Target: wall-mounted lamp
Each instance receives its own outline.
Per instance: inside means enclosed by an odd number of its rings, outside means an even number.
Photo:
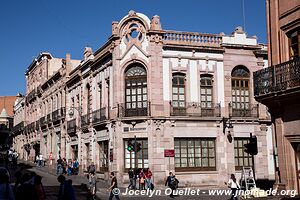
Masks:
[[[230,118],[227,118],[223,117],[221,121],[220,120],[220,124],[222,121],[223,125],[223,132],[225,136],[225,134],[226,128],[231,129],[233,128],[233,126],[231,122]],[[227,140],[228,138],[229,143],[231,143],[233,139],[231,134],[229,129],[227,136]]]

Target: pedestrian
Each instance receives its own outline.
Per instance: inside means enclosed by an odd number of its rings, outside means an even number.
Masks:
[[[39,167],[45,166],[44,165],[44,161],[43,156],[40,152],[39,159]]]
[[[140,173],[139,174],[139,181],[140,185],[139,189],[145,190],[145,177],[146,179],[144,169],[141,169]]]
[[[3,200],[14,200],[14,194],[10,184],[10,176],[8,170],[5,168],[0,168],[0,199]]]
[[[170,195],[171,198],[174,198],[174,192],[176,189],[176,183],[175,178],[172,172],[169,172],[169,177],[168,175],[167,179],[165,183],[165,186],[168,186],[172,191],[172,193]]]
[[[233,174],[231,174],[230,178],[227,184],[230,189],[231,187],[231,199],[229,200],[236,200],[238,199],[237,195],[238,196],[237,192],[240,188],[240,186],[236,179],[235,175]]]
[[[59,159],[57,161],[57,175],[61,175],[63,170],[62,169],[62,165],[63,161],[59,155]]]
[[[92,162],[91,165],[89,165],[87,170],[89,174],[94,173],[96,172],[96,168],[94,164],[94,162]]]
[[[24,197],[26,197],[26,199],[30,199],[34,200],[37,199],[37,198],[34,187],[34,183],[32,183],[32,174],[24,173],[26,174],[23,174],[20,182],[20,186],[18,188],[17,186],[16,198],[14,199],[19,200],[24,200]]]
[[[135,189],[135,187],[134,178],[135,174],[132,168],[130,168],[128,172],[129,178],[130,183],[128,187],[130,189]]]
[[[91,173],[89,177],[89,189],[91,197],[92,200],[95,200],[96,198],[96,178],[95,173]]]
[[[34,185],[35,193],[37,198],[35,199],[40,200],[44,200],[46,199],[46,195],[43,184],[42,183],[42,177],[38,175],[37,174],[34,180]]]
[[[35,160],[37,168],[38,166],[39,168],[39,163],[40,165],[39,160],[39,154],[36,155],[36,160]]]
[[[78,175],[79,165],[78,160],[76,159],[74,159],[73,165],[74,175]]]
[[[150,169],[149,168],[146,170],[145,177],[146,177],[147,189],[153,190],[154,187],[152,183],[152,173]]]
[[[77,199],[75,197],[74,189],[71,183],[72,183],[71,181],[67,180],[66,179],[64,175],[59,175],[57,179],[60,184],[58,198],[58,200],[73,200]]]
[[[63,174],[67,174],[67,165],[68,167],[66,159],[67,158],[63,158],[62,166],[63,172]]]
[[[119,195],[119,191],[117,183],[117,180],[115,176],[114,172],[111,172],[110,177],[112,178],[111,182],[111,186],[108,188],[108,192],[109,190],[110,192],[109,200],[112,200],[114,196],[117,200],[120,200]]]

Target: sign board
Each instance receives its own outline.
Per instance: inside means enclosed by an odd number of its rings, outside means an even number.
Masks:
[[[164,152],[164,157],[174,157],[175,156],[175,152],[174,149],[165,149]]]

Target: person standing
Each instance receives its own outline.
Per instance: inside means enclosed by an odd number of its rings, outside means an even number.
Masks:
[[[114,196],[117,200],[120,200],[119,195],[118,193],[117,195],[118,190],[115,190],[118,188],[117,181],[116,177],[115,176],[114,172],[111,172],[110,177],[112,178],[111,182],[111,186],[108,188],[108,192],[109,190],[110,192],[109,200],[112,200]]]
[[[173,191],[175,190],[175,180],[174,176],[172,172],[169,172],[169,177],[168,175],[167,179],[165,183],[165,186],[168,186],[171,190],[172,188],[172,193],[170,195],[171,198],[175,198],[174,197]]]
[[[71,183],[73,182],[70,180],[66,180],[65,176],[63,175],[59,175],[57,179],[60,184],[58,198],[58,200],[75,200],[75,194],[74,189]]]
[[[152,173],[150,169],[148,168],[145,174],[147,186],[147,189],[153,190],[152,181]]]
[[[96,178],[95,173],[90,173],[89,180],[89,188],[91,196],[91,199],[94,200],[96,199]]]
[[[227,184],[229,188],[230,186],[231,190],[231,200],[236,200],[238,199],[237,195],[238,196],[237,192],[240,188],[240,186],[236,179],[235,175],[233,174],[231,174],[231,176]]]
[[[130,168],[128,172],[129,178],[130,183],[128,187],[130,189],[135,189],[135,187],[134,178],[135,174],[132,168]]]
[[[38,175],[36,175],[34,181],[34,189],[36,197],[37,200],[44,200],[46,199],[46,195],[43,184],[42,183],[42,177]]]

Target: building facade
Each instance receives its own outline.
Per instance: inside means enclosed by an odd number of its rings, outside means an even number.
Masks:
[[[275,186],[281,189],[297,190],[299,195],[299,182],[300,159],[299,149],[300,135],[299,131],[300,125],[300,106],[299,102],[300,98],[300,66],[299,62],[300,50],[300,2],[295,0],[266,0],[267,17],[269,58],[269,67],[254,73],[255,95],[255,99],[267,106],[272,118],[272,122],[274,129],[274,133],[273,138],[276,169],[276,182]]]
[[[54,160],[59,155],[68,159],[78,159],[83,171],[92,161],[96,164],[98,176],[107,180],[109,171],[115,171],[121,183],[128,183],[128,168],[150,168],[154,175],[154,183],[163,184],[169,171],[174,171],[183,186],[223,186],[231,173],[240,174],[243,166],[252,166],[252,157],[244,152],[244,144],[248,143],[250,132],[257,136],[259,152],[254,161],[257,179],[274,179],[272,140],[270,121],[265,108],[254,100],[252,73],[267,66],[267,50],[265,46],[257,43],[256,37],[248,37],[240,26],[230,35],[171,31],[162,29],[159,16],[154,16],[151,20],[143,14],[130,11],[121,21],[112,23],[112,35],[105,44],[94,52],[89,47],[85,48],[83,60],[66,71],[65,79],[49,78],[42,83],[28,84],[28,96],[33,89],[41,85],[44,92],[40,95],[47,98],[46,90],[65,93],[61,103],[66,109],[65,120],[60,120],[60,129],[55,127],[52,120],[43,132],[40,117],[46,116],[47,111],[58,107],[41,102],[42,98],[35,94],[33,98],[25,97],[30,101],[25,108],[31,110],[36,106],[45,107],[46,111],[35,114],[27,113],[26,116],[37,116],[30,123],[40,120],[39,129],[30,134],[39,134],[36,140],[43,144],[40,150],[46,157],[50,150],[56,152],[49,145],[49,135],[53,138],[58,131],[61,135],[60,143],[52,138],[53,145],[61,147],[53,156]],[[127,150],[128,144],[133,142],[135,138],[141,145],[141,150],[136,154]],[[234,126],[223,129],[223,116]],[[174,157],[167,157],[164,150],[174,150]],[[34,66],[28,71],[34,71]]]

